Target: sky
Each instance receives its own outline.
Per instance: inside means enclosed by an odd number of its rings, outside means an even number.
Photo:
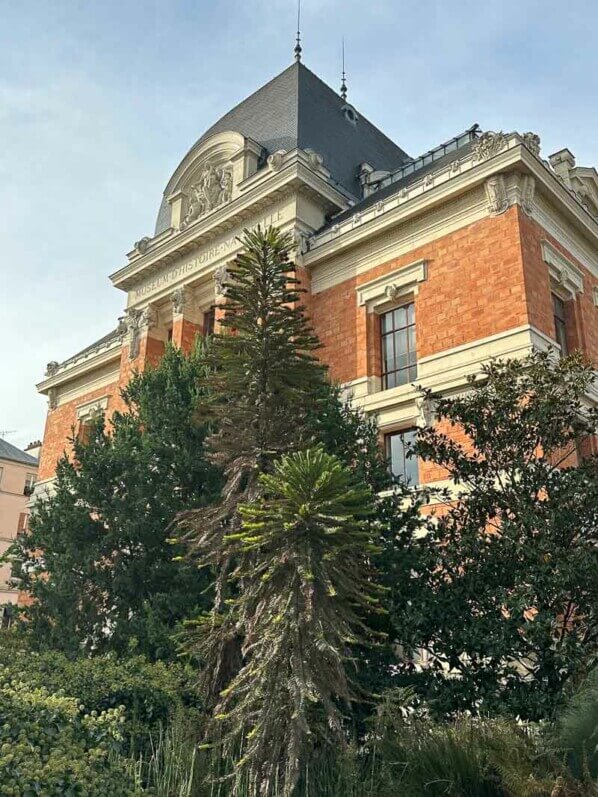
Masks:
[[[107,276],[123,265],[134,241],[152,233],[164,186],[187,150],[210,124],[292,62],[296,21],[296,0],[19,0],[0,0],[0,436],[21,447],[43,435],[47,401],[35,391],[48,361],[65,359],[114,328],[125,304],[125,294],[112,286]],[[598,1],[506,0],[491,3],[479,0],[302,0],[303,62],[336,90],[340,86],[341,40],[345,38],[347,79],[351,104],[414,157],[478,123],[485,129],[539,133],[544,156],[568,146],[581,166],[598,165]]]

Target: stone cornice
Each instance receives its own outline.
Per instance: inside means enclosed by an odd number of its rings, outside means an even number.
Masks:
[[[346,209],[349,205],[349,200],[342,192],[328,182],[328,174],[321,164],[314,160],[314,155],[300,150],[295,150],[281,157],[281,162],[277,169],[266,167],[242,182],[240,194],[228,204],[220,207],[183,230],[177,231],[171,229],[147,242],[143,252],[136,249],[128,255],[131,262],[111,275],[110,279],[115,286],[123,290],[130,290],[135,284],[149,276],[162,266],[172,262],[181,256],[209,243],[216,236],[242,224],[245,219],[271,206],[282,198],[302,190],[308,190],[328,209]]]
[[[358,207],[354,214],[338,224],[330,227],[311,238],[309,250],[303,257],[303,263],[307,266],[313,266],[347,248],[353,247],[367,238],[371,238],[412,217],[450,200],[484,182],[493,175],[515,169],[528,172],[538,180],[538,189],[557,202],[568,218],[598,251],[598,223],[569,191],[539,157],[530,151],[520,135],[514,133],[505,137],[505,146],[501,151],[486,160],[476,159],[473,153],[469,153],[463,158],[425,175],[419,180],[359,212]],[[519,195],[515,200],[523,205],[523,198]]]
[[[122,346],[122,338],[118,336],[110,341],[91,348],[80,355],[71,358],[60,364],[56,372],[36,385],[37,391],[45,395],[51,389],[105,365],[120,358]]]

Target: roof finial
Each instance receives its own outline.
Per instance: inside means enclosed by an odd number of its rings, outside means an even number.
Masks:
[[[344,35],[342,38],[342,81],[340,91],[341,96],[344,101],[347,97],[347,90],[345,68],[345,46]]]
[[[302,47],[301,46],[300,20],[301,6],[301,0],[298,0],[297,19],[297,31],[296,44],[294,49],[295,57],[295,62],[299,63],[301,60]]]

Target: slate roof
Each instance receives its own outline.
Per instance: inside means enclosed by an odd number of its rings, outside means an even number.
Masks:
[[[211,135],[230,130],[250,138],[263,146],[267,154],[281,149],[310,148],[324,157],[324,166],[331,172],[332,178],[355,197],[361,196],[357,175],[359,163],[368,162],[376,169],[393,171],[410,159],[405,152],[357,111],[358,121],[354,126],[346,119],[342,109],[346,102],[332,89],[301,63],[294,63],[226,114],[206,131],[190,150],[197,148]],[[170,209],[164,196],[156,224],[155,235],[169,227]]]
[[[471,140],[462,143],[455,149],[425,165],[417,166],[418,161],[423,160],[423,156],[415,160],[416,169],[406,176],[402,177],[398,174],[391,177],[391,181],[353,205],[348,209],[332,217],[317,233],[322,232],[354,215],[363,211],[380,201],[396,194],[402,189],[420,180],[429,173],[445,167],[454,161],[462,158],[469,154],[473,145],[473,141],[478,133],[478,125],[474,125],[454,140],[471,136]]]
[[[34,466],[38,466],[38,460],[34,457],[18,448],[0,437],[0,460],[7,460],[17,462],[23,464]]]

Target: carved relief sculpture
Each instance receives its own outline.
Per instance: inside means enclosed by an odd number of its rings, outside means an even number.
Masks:
[[[45,376],[50,377],[56,374],[59,368],[59,363],[56,361],[50,361],[46,367]]]
[[[502,131],[497,132],[487,131],[479,138],[474,141],[472,146],[473,162],[486,160],[500,153],[507,145],[507,139]]]
[[[509,205],[504,176],[502,175],[496,175],[487,179],[484,185],[489,211],[493,215],[499,215],[508,209]]]
[[[532,132],[527,132],[522,135],[522,139],[525,146],[538,158],[540,154],[540,146],[541,144],[540,137],[536,134]]]
[[[143,310],[137,309],[128,309],[124,321],[125,321],[128,333],[129,353],[129,360],[135,359],[139,356],[140,346],[140,338],[142,330],[148,330],[157,324],[157,313],[154,307],[147,305]]]
[[[232,167],[216,167],[208,163],[201,172],[197,182],[191,185],[189,203],[187,212],[181,224],[181,229],[186,228],[189,224],[205,215],[214,209],[231,200],[233,179],[232,172]]]

